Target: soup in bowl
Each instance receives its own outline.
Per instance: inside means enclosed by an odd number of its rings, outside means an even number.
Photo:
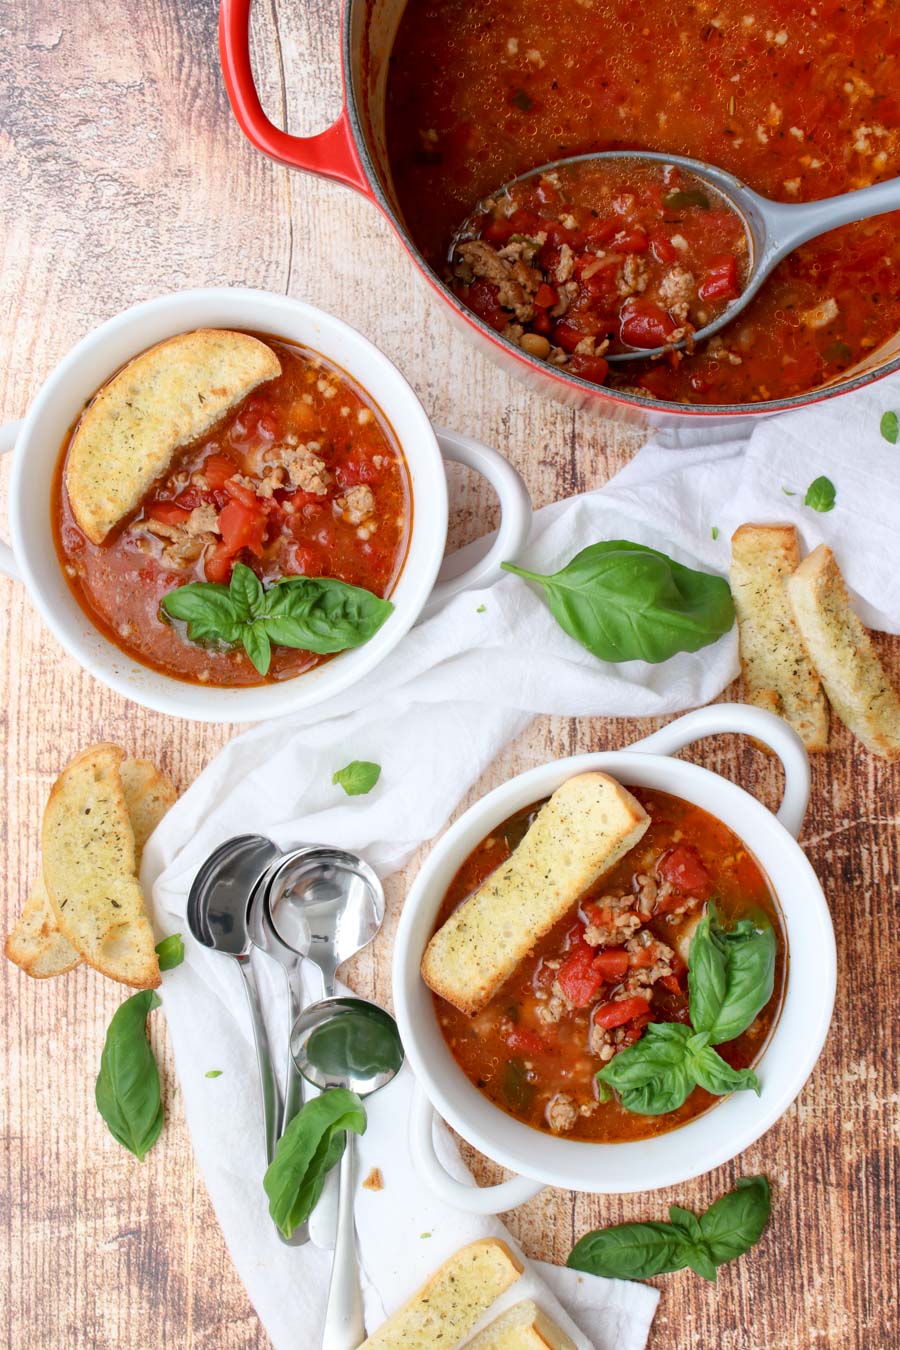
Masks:
[[[394,955],[394,1000],[402,1037],[421,1089],[412,1120],[412,1155],[425,1180],[449,1202],[482,1212],[499,1212],[530,1197],[544,1185],[615,1194],[682,1182],[733,1158],[780,1118],[811,1073],[827,1033],[836,986],[834,940],[824,895],[796,840],[808,797],[808,763],[799,739],[781,720],[754,708],[718,705],[687,715],[629,750],[590,754],[541,766],[501,786],[468,810],[436,845],[410,891],[401,919]],[[785,763],[786,794],[776,816],[739,787],[700,767],[673,758],[675,751],[705,735],[741,731],[771,747]],[[496,1187],[471,1188],[446,1175],[431,1141],[435,1112],[489,1158],[519,1174]],[[612,784],[593,801],[586,787],[566,806],[573,785]]]

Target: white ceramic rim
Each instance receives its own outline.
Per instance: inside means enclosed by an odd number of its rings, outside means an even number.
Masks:
[[[345,690],[379,664],[416,622],[434,586],[443,558],[448,522],[447,482],[435,432],[418,397],[393,363],[350,325],[302,301],[259,290],[224,287],[181,291],[142,302],[111,318],[82,338],[52,371],[32,403],[17,437],[9,491],[9,524],[15,559],[32,601],[51,632],[82,666],[112,689],[141,704],[164,713],[214,722],[254,721],[303,710]],[[85,403],[118,366],[160,340],[196,327],[230,327],[254,330],[302,343],[338,364],[372,396],[391,425],[408,463],[413,503],[413,520],[406,560],[391,597],[396,609],[378,633],[362,647],[339,655],[302,676],[281,683],[234,689],[207,687],[173,679],[136,662],[102,636],[81,609],[65,582],[49,534],[51,477],[63,439]]]
[[[631,1193],[679,1184],[729,1161],[760,1138],[786,1112],[812,1071],[828,1033],[836,989],[836,952],[830,915],[819,881],[797,842],[772,813],[743,789],[705,768],[663,755],[627,750],[591,753],[546,764],[515,777],[477,802],[449,829],[426,860],[406,899],[395,944],[393,988],[395,1009],[405,1049],[414,1073],[436,1111],[474,1148],[522,1176],[562,1188],[595,1193]],[[497,824],[521,808],[546,796],[576,772],[606,770],[623,782],[671,792],[702,807],[728,825],[746,843],[768,874],[781,906],[788,941],[788,976],[780,1018],[757,1065],[763,1088],[760,1098],[748,1092],[732,1094],[689,1123],[649,1140],[608,1145],[551,1137],[522,1124],[490,1103],[459,1070],[437,1026],[430,995],[419,974],[420,960],[446,888],[464,858]],[[726,705],[715,705],[704,712],[715,715]]]

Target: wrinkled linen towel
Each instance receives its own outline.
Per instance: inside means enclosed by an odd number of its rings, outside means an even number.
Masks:
[[[508,577],[488,589],[461,595],[413,631],[366,681],[308,712],[254,728],[230,742],[172,809],[145,852],[144,881],[153,886],[156,917],[163,931],[182,930],[189,882],[208,852],[230,835],[258,830],[285,847],[308,840],[359,850],[385,876],[400,868],[416,847],[441,831],[465,791],[536,713],[649,717],[707,703],[738,673],[736,634],[657,666],[600,664],[558,628],[540,598],[518,578]],[[881,412],[900,405],[900,381],[892,379],[852,396],[723,435],[707,431],[658,434],[605,488],[539,510],[525,560],[533,570],[553,572],[589,542],[618,537],[656,546],[686,564],[727,572],[730,533],[744,520],[794,521],[809,549],[824,540],[833,546],[867,624],[900,632],[900,451],[878,434]],[[188,940],[186,963],[165,978],[164,1001],[193,1146],[233,1259],[276,1350],[314,1350],[319,1342],[330,1257],[312,1246],[288,1250],[275,1238],[262,1191],[261,1118],[256,1069],[242,992],[227,961]],[[408,1073],[370,1103],[370,1125],[360,1149],[360,1175],[377,1165],[385,1175],[385,1192],[359,1192],[358,1213],[370,1328],[406,1299],[446,1254],[478,1234],[501,1231],[497,1222],[452,1213],[424,1191],[411,1170],[406,1149]],[[644,1345],[656,1291],[533,1264],[528,1278],[543,1284],[537,1299],[573,1333],[580,1347],[627,1350]],[[330,782],[334,771],[355,758],[383,765],[379,786],[367,797],[348,798]],[[823,473],[837,486],[836,509],[821,516],[802,504],[806,487]],[[276,1015],[287,1017],[281,988],[273,980],[267,989]],[[203,1077],[210,1067],[224,1070],[218,1079]],[[446,1137],[441,1146],[448,1157],[456,1151]],[[561,1303],[579,1323],[577,1334]]]

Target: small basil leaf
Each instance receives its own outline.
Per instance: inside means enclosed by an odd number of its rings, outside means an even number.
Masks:
[[[641,1115],[661,1115],[676,1109],[683,1103],[694,1086],[690,1070],[687,1043],[692,1034],[690,1028],[678,1023],[650,1023],[641,1039],[632,1046],[618,1053],[597,1075],[598,1079],[616,1089],[623,1107]]]
[[[170,617],[186,622],[188,626],[188,636],[191,641],[218,639],[228,642],[236,642],[239,619],[227,587],[213,583],[188,583],[167,593],[160,602],[161,609]]]
[[[673,1204],[669,1210],[670,1222],[683,1233],[687,1240],[693,1242],[699,1241],[703,1236],[697,1216],[690,1211]]]
[[[163,1116],[158,1069],[146,1034],[146,1022],[149,1012],[160,1005],[159,997],[151,990],[144,990],[127,999],[116,1011],[108,1027],[95,1089],[95,1099],[98,1110],[114,1138],[141,1161],[156,1140],[162,1128]]]
[[[697,1274],[714,1283],[717,1281],[716,1264],[707,1251],[703,1243],[692,1243],[685,1246],[685,1264]]]
[[[711,204],[708,195],[699,189],[673,191],[665,195],[662,199],[664,205],[668,208],[678,209],[696,206],[704,210],[711,210]]]
[[[264,601],[264,592],[262,584],[252,569],[238,561],[233,568],[229,590],[229,595],[238,618],[245,621],[253,618],[260,612]]]
[[[243,624],[240,630],[241,639],[247,655],[259,673],[264,676],[268,673],[271,661],[271,645],[266,625],[261,620]]]
[[[368,591],[332,578],[297,578],[283,579],[271,587],[265,596],[264,607],[270,639],[275,643],[320,654],[333,653],[361,646],[374,635],[393,611],[393,605]]]
[[[771,1200],[769,1184],[764,1175],[738,1179],[735,1190],[718,1199],[699,1219],[705,1246],[712,1260],[718,1265],[742,1255],[758,1241],[764,1230],[770,1214]]]
[[[898,414],[894,411],[886,411],[883,415],[880,422],[880,431],[883,438],[891,444],[897,444],[900,433],[900,420],[898,420]]]
[[[681,1269],[685,1263],[685,1241],[672,1225],[662,1222],[620,1224],[587,1233],[576,1243],[566,1263],[569,1267],[609,1278],[642,1279]]]
[[[205,1078],[210,1079],[215,1079],[222,1075],[223,1071],[216,1069],[211,1069],[204,1074]]]
[[[597,543],[579,552],[561,571],[546,577],[504,562],[503,568],[544,587],[549,608],[564,631],[602,661],[617,662],[640,659],[657,664],[682,651],[693,652],[717,640],[733,626],[734,608],[728,583],[721,577],[690,569],[651,548],[628,541],[615,540]]]
[[[160,971],[172,970],[184,961],[185,951],[183,940],[180,934],[172,934],[161,941],[155,948],[158,958]]]
[[[804,500],[804,504],[821,513],[829,512],[834,508],[836,500],[836,489],[831,480],[824,476],[820,476],[813,481],[807,490]]]
[[[306,1103],[293,1118],[278,1143],[275,1155],[264,1176],[264,1188],[269,1199],[269,1214],[285,1236],[290,1237],[296,1227],[308,1217],[320,1197],[327,1174],[340,1158],[345,1142],[345,1132],[351,1130],[358,1134],[365,1133],[366,1117],[362,1102],[354,1093],[341,1089],[332,1089]]]
[[[761,1090],[758,1078],[751,1069],[738,1070],[729,1065],[712,1046],[707,1046],[698,1053],[690,1056],[690,1071],[695,1082],[709,1093],[720,1096],[739,1090],[749,1089],[755,1091],[758,1096]]]
[[[348,796],[364,795],[370,792],[376,785],[381,773],[381,766],[375,763],[366,761],[353,761],[334,773],[332,779],[332,784],[343,788]]]
[[[734,1039],[747,1029],[772,996],[774,985],[776,942],[774,930],[764,917],[757,920],[743,919],[731,929],[723,928],[714,906],[710,905],[707,913],[698,926],[691,943],[688,961],[688,981],[692,1024],[699,1031],[709,1031],[711,1043],[717,1045]]]

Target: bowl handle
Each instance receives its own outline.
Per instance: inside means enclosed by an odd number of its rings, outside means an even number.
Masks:
[[[249,46],[249,25],[252,0],[221,0],[219,19],[219,41],[221,62],[227,92],[234,115],[243,133],[257,149],[279,163],[323,176],[354,188],[373,200],[373,194],[362,168],[353,137],[346,102],[337,120],[324,132],[308,137],[292,136],[274,125],[265,114],[258,96],[252,70]]]
[[[0,541],[0,573],[12,579],[17,580],[21,579],[21,574],[12,549],[6,542]],[[14,448],[24,420],[19,420],[0,427],[0,455],[11,452]]]
[[[799,834],[807,808],[810,789],[810,773],[808,755],[801,739],[789,724],[781,718],[767,711],[739,703],[724,703],[711,705],[686,714],[654,733],[630,746],[629,750],[670,755],[707,736],[728,733],[746,734],[761,742],[776,754],[784,767],[785,781],[783,797],[775,818],[796,838]]]
[[[445,459],[465,465],[483,476],[493,487],[500,501],[501,521],[493,542],[487,552],[471,566],[455,575],[447,576],[438,581],[422,613],[426,618],[459,592],[490,585],[501,578],[501,562],[515,559],[526,543],[530,533],[533,515],[531,499],[524,481],[510,463],[496,451],[470,438],[443,428],[435,428],[441,453]]]
[[[441,1163],[434,1148],[433,1131],[435,1112],[420,1085],[416,1082],[410,1121],[410,1145],[413,1162],[421,1178],[438,1197],[455,1208],[478,1214],[496,1214],[506,1212],[528,1201],[544,1189],[543,1183],[518,1174],[497,1185],[482,1187],[467,1185],[450,1176]]]

